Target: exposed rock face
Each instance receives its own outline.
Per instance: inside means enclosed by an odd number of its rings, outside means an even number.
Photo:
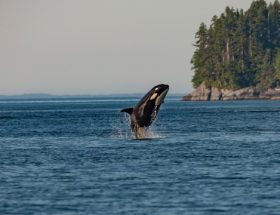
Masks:
[[[276,100],[280,100],[280,89],[276,88],[272,89],[268,89],[268,90],[264,92],[260,92],[259,88],[253,87],[249,87],[236,90],[224,89],[221,90],[217,88],[206,88],[204,83],[203,82],[200,86],[191,93],[185,96],[182,100],[187,101],[205,101],[232,100],[255,100],[259,99]]]
[[[211,95],[209,100],[211,100],[216,101],[221,100],[222,96],[223,96],[222,91],[217,88],[211,88]]]
[[[257,99],[259,98],[259,94],[260,94],[256,88],[254,87],[247,87],[249,88],[244,88],[237,90],[225,90],[224,94],[223,92],[222,100],[242,100]]]
[[[275,88],[273,89],[269,89],[266,91],[262,93],[260,93],[260,98],[263,99],[279,100],[280,100],[280,90],[279,88]]]
[[[184,98],[183,96],[183,100],[188,101],[206,101],[210,100],[211,92],[211,90],[210,89],[205,87],[204,83],[202,84],[195,90],[191,93],[187,95]]]

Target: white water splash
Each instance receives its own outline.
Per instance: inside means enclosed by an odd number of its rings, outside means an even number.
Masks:
[[[154,130],[154,126],[155,122],[148,128],[139,128],[137,135],[137,138],[135,135],[131,130],[130,124],[131,124],[130,118],[128,114],[124,113],[120,113],[119,117],[114,124],[113,129],[114,131],[112,135],[113,138],[122,139],[127,139],[125,140],[132,139],[136,139],[134,140],[140,139],[138,140],[145,139],[155,139],[162,138],[162,135],[161,135],[155,131]]]
[[[145,127],[143,128],[138,128],[137,134],[132,136],[134,136],[133,140],[134,139],[140,139],[138,140],[145,139],[157,139],[163,137],[155,131],[153,130],[149,127]]]

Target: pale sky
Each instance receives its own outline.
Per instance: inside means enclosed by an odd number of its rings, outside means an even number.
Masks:
[[[0,0],[0,95],[5,95],[29,93],[72,94],[89,94],[144,93],[157,84],[161,83],[170,84],[170,93],[186,93],[192,91],[192,85],[191,81],[193,74],[190,61],[194,51],[193,45],[195,33],[202,21],[209,25],[211,18],[224,12],[226,6],[247,10],[251,4],[252,0],[96,0]]]

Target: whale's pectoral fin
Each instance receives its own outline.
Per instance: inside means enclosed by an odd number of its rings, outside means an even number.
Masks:
[[[133,111],[133,108],[125,108],[127,109],[122,109],[121,112],[123,112],[127,113],[131,115]]]

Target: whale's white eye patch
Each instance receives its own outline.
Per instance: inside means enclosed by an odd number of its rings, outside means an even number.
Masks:
[[[150,100],[154,100],[157,96],[159,94],[155,93],[151,96]]]
[[[159,90],[158,89],[158,88],[159,87],[155,88],[155,91]]]

